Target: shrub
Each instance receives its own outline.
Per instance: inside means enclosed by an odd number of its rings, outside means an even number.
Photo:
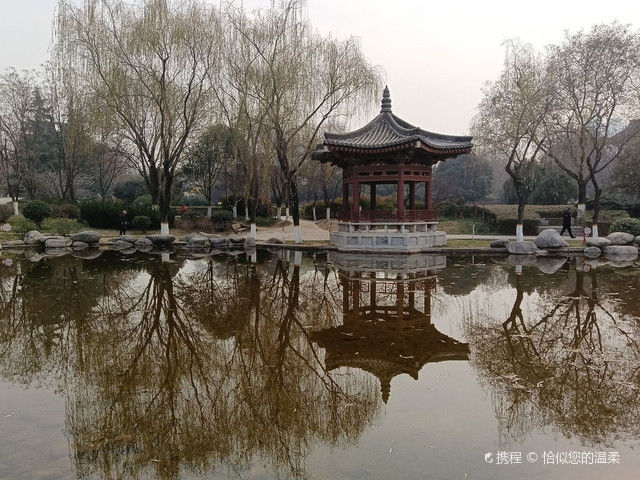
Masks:
[[[34,222],[38,225],[46,218],[51,215],[51,210],[48,204],[39,200],[35,200],[28,203],[23,209],[23,213],[24,217]]]
[[[21,215],[9,217],[7,221],[12,227],[13,232],[19,235],[23,235],[30,231],[35,230],[39,227],[32,221],[28,219]]]
[[[232,212],[231,212],[227,210],[213,210],[210,218],[213,223],[231,221],[233,217],[232,216]]]
[[[83,225],[75,219],[63,218],[48,218],[42,221],[42,230],[55,233],[59,235],[68,235],[71,233],[79,231],[83,228]]]
[[[151,225],[151,220],[149,216],[142,215],[138,215],[133,218],[132,223],[132,228],[138,230],[145,232],[150,229]]]
[[[233,213],[227,210],[216,210],[212,212],[210,219],[213,227],[216,231],[223,231],[228,229],[231,227],[231,223],[233,219]]]
[[[51,211],[50,216],[55,218],[78,219],[80,218],[80,210],[78,206],[71,204],[64,204],[62,205],[53,205],[50,207]]]
[[[11,204],[3,204],[1,205],[0,206],[0,222],[3,223],[7,221],[12,215],[13,217],[13,205]]]
[[[151,195],[145,194],[146,195],[141,195],[136,198],[132,203],[133,208],[150,208],[152,205],[152,200]]]
[[[206,210],[202,209],[188,209],[185,213],[181,215],[181,218],[186,219],[201,218],[206,217]]]
[[[614,221],[611,225],[609,231],[612,232],[625,232],[631,234],[635,236],[640,236],[640,220],[635,218],[622,218]]]

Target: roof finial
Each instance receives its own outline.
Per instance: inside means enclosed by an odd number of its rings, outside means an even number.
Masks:
[[[383,93],[383,96],[381,104],[382,108],[381,109],[381,113],[384,112],[391,112],[391,102],[390,93],[388,87],[389,86],[385,86]]]

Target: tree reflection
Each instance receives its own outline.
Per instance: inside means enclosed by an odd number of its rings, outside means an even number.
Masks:
[[[77,476],[85,478],[134,478],[145,477],[178,478],[184,470],[207,473],[222,467],[240,473],[261,459],[286,476],[305,477],[305,458],[316,441],[336,445],[356,440],[373,420],[379,405],[374,383],[358,374],[333,375],[326,370],[308,330],[325,326],[338,318],[334,298],[339,287],[325,271],[302,269],[281,258],[262,265],[245,265],[232,261],[176,262],[142,261],[117,262],[119,269],[66,258],[31,266],[27,275],[15,275],[3,279],[0,364],[5,378],[20,370],[23,384],[45,377],[66,395],[68,433]],[[40,292],[49,282],[62,305]]]
[[[640,357],[634,319],[608,298],[601,299],[598,272],[594,269],[587,273],[578,269],[571,272],[570,287],[564,291],[560,289],[542,291],[538,296],[524,298],[526,275],[514,277],[515,300],[509,316],[504,321],[485,324],[473,321],[467,330],[474,354],[474,363],[491,386],[503,437],[521,440],[533,429],[551,425],[568,438],[575,437],[589,444],[606,444],[621,436],[637,436],[640,432],[637,421],[640,410],[638,363]]]

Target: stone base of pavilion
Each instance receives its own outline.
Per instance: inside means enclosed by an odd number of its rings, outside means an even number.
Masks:
[[[446,245],[446,233],[437,230],[437,222],[341,222],[337,225],[339,230],[330,234],[331,243],[337,247],[339,251],[412,253]]]
[[[347,273],[356,271],[362,273],[378,273],[383,272],[385,276],[395,274],[405,274],[436,275],[438,271],[446,268],[446,255],[432,254],[397,255],[392,253],[375,255],[366,254],[362,254],[355,252],[329,252],[329,259],[342,270]]]

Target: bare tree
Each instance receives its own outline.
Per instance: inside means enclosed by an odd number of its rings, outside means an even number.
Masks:
[[[30,119],[36,80],[34,74],[30,72],[24,72],[20,73],[14,70],[9,70],[0,76],[0,171],[9,195],[13,201],[14,215],[18,214],[18,202],[23,184],[23,178],[30,155]]]
[[[637,33],[631,31],[629,26],[613,23],[596,25],[588,32],[581,31],[573,34],[566,34],[564,41],[559,45],[552,45],[549,49],[549,66],[555,91],[555,103],[545,122],[546,135],[550,141],[545,151],[562,170],[577,181],[579,190],[579,212],[583,214],[586,201],[586,186],[590,180],[594,188],[593,235],[597,238],[597,226],[602,190],[598,175],[616,161],[627,143],[638,136],[640,129],[636,128],[614,143],[612,138],[621,122],[632,96],[631,84],[640,64],[640,41]]]
[[[84,81],[90,92],[102,101],[107,109],[119,120],[120,128],[138,152],[136,167],[145,179],[154,203],[159,205],[163,233],[167,233],[172,187],[175,171],[194,133],[206,115],[218,68],[218,47],[220,36],[219,16],[214,8],[196,1],[146,0],[134,5],[121,0],[87,0],[82,7],[69,0],[60,0],[56,20],[55,61],[57,68],[75,75],[76,81]]]
[[[518,212],[516,232],[518,242],[523,239],[523,223],[526,200],[525,181],[529,172],[541,155],[541,147],[544,141],[543,120],[550,110],[553,100],[553,87],[545,70],[543,59],[530,46],[514,41],[506,43],[506,57],[502,73],[496,81],[490,83],[484,88],[483,97],[479,105],[479,111],[473,123],[474,136],[478,141],[480,149],[484,149],[488,155],[497,156],[505,161],[505,170],[513,181],[518,201]]]

